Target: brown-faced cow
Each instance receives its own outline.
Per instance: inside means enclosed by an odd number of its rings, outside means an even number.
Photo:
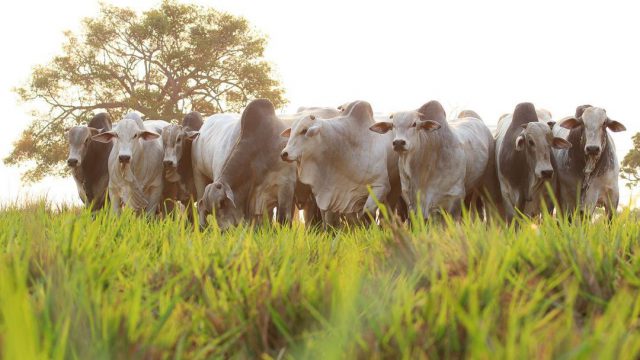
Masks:
[[[164,151],[164,156],[163,160],[165,185],[164,186],[164,192],[165,206],[169,212],[173,207],[173,201],[180,201],[188,210],[188,214],[191,214],[190,206],[197,196],[193,175],[192,146],[192,141],[199,135],[199,131],[203,123],[202,116],[197,112],[191,112],[184,117],[181,125],[172,124],[164,128],[162,132],[162,139]]]
[[[560,191],[560,205],[563,212],[570,213],[577,209],[591,215],[596,206],[604,206],[606,213],[610,217],[615,213],[619,200],[619,189],[618,185],[619,165],[613,140],[607,130],[618,132],[626,130],[625,126],[617,121],[610,119],[604,109],[587,105],[582,105],[577,108],[574,116],[563,119],[554,129],[554,134],[567,140],[572,144],[572,148],[554,150],[553,155],[558,166]]]
[[[108,167],[108,159],[113,145],[110,143],[105,144],[100,142],[92,141],[92,136],[112,129],[111,119],[107,113],[101,113],[94,116],[89,122],[87,126],[75,126],[69,129],[67,133],[67,137],[69,141],[69,155],[67,160],[67,164],[70,169],[78,190],[79,195],[85,206],[90,207],[94,210],[98,210],[103,207],[109,180]]]

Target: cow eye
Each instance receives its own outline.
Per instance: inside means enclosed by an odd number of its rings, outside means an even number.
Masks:
[[[415,122],[410,126],[414,128],[417,126],[417,123]]]
[[[137,133],[133,135],[133,139],[135,139],[139,136],[138,135]]]
[[[304,129],[299,133],[302,135],[306,135],[306,134],[308,130],[309,129]]]
[[[180,137],[179,135],[177,138],[177,141],[181,141],[182,139],[181,135]]]
[[[534,147],[535,145],[535,144],[532,140],[528,140],[529,146]]]

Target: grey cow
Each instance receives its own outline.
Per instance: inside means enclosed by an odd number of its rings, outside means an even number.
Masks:
[[[539,122],[538,113],[532,103],[520,103],[515,108],[513,115],[509,114],[502,116],[499,121],[496,137],[496,157],[498,174],[506,220],[511,221],[518,210],[530,216],[534,216],[540,213],[542,206],[550,206],[547,190],[544,185],[548,182],[555,188],[555,167],[552,160],[551,149],[569,149],[572,145],[562,138],[554,137],[551,130],[553,123]]]
[[[444,210],[456,216],[460,214],[461,205],[466,197],[475,198],[488,194],[493,195],[497,192],[497,183],[495,179],[494,154],[494,142],[490,131],[474,111],[461,112],[462,117],[448,122],[442,105],[436,101],[431,101],[414,111],[406,111],[393,114],[390,122],[380,122],[372,126],[369,130],[384,134],[393,129],[393,148],[399,155],[399,167],[403,197],[410,211],[421,212],[425,219],[435,212]]]
[[[612,217],[619,203],[619,190],[618,186],[619,166],[614,143],[608,131],[618,132],[626,130],[625,126],[620,122],[610,119],[604,109],[587,105],[577,106],[574,116],[563,119],[554,129],[554,134],[567,140],[573,146],[568,149],[559,149],[552,151],[558,167],[560,192],[559,200],[561,208],[564,212],[573,212],[579,205],[579,210],[591,214],[596,206],[603,206],[608,216]]]

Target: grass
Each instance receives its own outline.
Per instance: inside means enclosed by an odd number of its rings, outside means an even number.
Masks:
[[[96,359],[109,358],[366,358],[560,358],[637,359],[640,355],[640,226],[634,214],[626,210],[609,223],[604,219],[572,225],[548,217],[539,222],[521,221],[519,228],[489,225],[466,218],[460,223],[419,225],[412,229],[391,225],[326,233],[294,227],[266,226],[255,229],[240,227],[222,235],[213,228],[203,232],[189,229],[181,218],[150,222],[126,211],[120,218],[103,211],[93,217],[88,211],[69,209],[48,210],[42,203],[24,208],[6,208],[0,212],[0,348],[3,359],[62,358]]]

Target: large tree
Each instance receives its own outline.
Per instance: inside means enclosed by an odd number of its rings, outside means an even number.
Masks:
[[[139,14],[131,9],[102,5],[97,17],[83,19],[81,33],[66,32],[62,55],[54,57],[48,64],[35,67],[28,82],[15,90],[22,100],[33,105],[32,122],[14,145],[13,152],[4,161],[9,165],[31,164],[23,178],[29,181],[35,181],[48,174],[62,174],[65,168],[61,165],[66,153],[64,129],[87,120],[96,112],[107,110],[115,120],[126,111],[137,110],[149,119],[180,119],[185,112],[194,110],[207,114],[229,111],[238,111],[254,98],[269,98],[277,108],[285,104],[284,93],[278,81],[273,78],[271,66],[263,58],[266,41],[264,37],[254,31],[245,19],[200,6],[180,4],[167,0],[158,7]]]
[[[640,133],[636,133],[632,138],[633,142],[633,147],[625,156],[621,164],[621,177],[628,181],[627,185],[630,189],[640,184]]]

